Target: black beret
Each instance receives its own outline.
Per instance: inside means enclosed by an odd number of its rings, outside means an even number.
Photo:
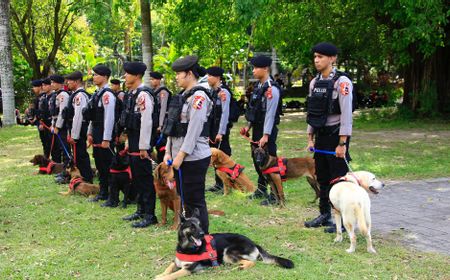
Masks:
[[[199,65],[197,69],[196,68],[196,72],[197,72],[199,76],[205,76],[207,73],[205,68]]]
[[[323,42],[316,45],[312,48],[312,52],[315,53],[317,53],[328,56],[336,56],[338,52],[338,50],[336,46],[330,43],[324,42]]]
[[[111,84],[120,85],[121,83],[119,79],[111,79],[110,82]]]
[[[190,55],[180,58],[173,62],[172,66],[172,70],[176,71],[174,72],[179,72],[191,70],[198,62],[198,57],[194,55]]]
[[[31,81],[31,85],[34,87],[38,87],[42,86],[42,80],[38,79],[39,80],[35,80]]]
[[[51,79],[50,78],[46,78],[42,80],[42,83],[47,85],[51,85]]]
[[[251,64],[255,67],[270,67],[272,63],[272,59],[269,57],[262,55],[255,57],[251,59]]]
[[[147,68],[147,66],[142,62],[126,62],[123,67],[125,72],[132,75],[144,75]]]
[[[212,66],[214,67],[210,67],[206,69],[207,74],[213,76],[217,77],[221,77],[224,73],[224,69],[220,68],[222,67]]]
[[[65,79],[64,78],[63,76],[59,75],[55,75],[57,74],[53,75],[52,75],[49,77],[51,81],[53,81],[60,84],[63,84]]]
[[[83,76],[83,75],[80,71],[76,71],[74,72],[69,74],[65,76],[65,79],[70,80],[82,80]]]
[[[101,64],[97,64],[93,69],[94,73],[95,73],[102,76],[108,76],[108,78],[111,74],[111,70],[106,66]]]
[[[150,77],[156,79],[162,79],[163,77],[163,75],[161,73],[157,72],[150,72]]]

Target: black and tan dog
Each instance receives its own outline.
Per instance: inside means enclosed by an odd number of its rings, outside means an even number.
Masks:
[[[229,233],[221,233],[205,235],[201,227],[198,217],[198,209],[195,209],[192,217],[187,219],[180,217],[181,223],[178,230],[178,241],[175,259],[164,272],[154,278],[160,280],[171,280],[183,277],[208,267],[215,266],[225,263],[234,264],[238,263],[241,269],[251,268],[255,265],[257,260],[261,260],[265,263],[277,265],[284,268],[293,268],[294,264],[291,260],[276,256],[271,255],[262,248],[247,237],[239,234]]]
[[[57,174],[61,173],[64,169],[64,164],[54,162],[47,158],[43,155],[39,154],[41,155],[35,155],[30,161],[34,166],[38,164],[39,168],[38,174]]]
[[[301,176],[306,176],[308,182],[314,191],[317,199],[319,195],[319,187],[315,173],[315,162],[313,158],[306,157],[304,158],[278,158],[270,156],[266,148],[261,148],[256,146],[252,146],[252,155],[256,163],[270,185],[279,205],[284,206],[285,204],[285,199],[282,182],[289,179],[303,177]]]
[[[99,185],[96,185],[85,181],[80,172],[78,168],[71,164],[67,169],[67,170],[70,175],[70,181],[68,189],[68,191],[58,193],[65,196],[73,194],[79,194],[85,196],[95,195],[99,193],[100,189]]]

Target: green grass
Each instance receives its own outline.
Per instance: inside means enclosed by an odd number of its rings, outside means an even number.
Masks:
[[[136,210],[134,204],[127,209],[103,209],[97,204],[88,203],[86,199],[78,196],[66,197],[59,196],[57,192],[67,188],[54,184],[52,176],[32,175],[38,169],[27,162],[33,155],[40,152],[36,128],[30,127],[0,128],[0,279],[149,279],[162,272],[174,256],[176,234],[167,227],[154,227],[138,230],[132,229],[121,217]],[[346,235],[343,244],[333,244],[334,236],[323,233],[321,229],[304,229],[303,221],[317,215],[317,205],[311,202],[315,197],[303,178],[286,182],[287,209],[265,208],[258,205],[258,201],[250,201],[242,194],[234,192],[228,197],[207,194],[208,208],[225,210],[226,215],[222,217],[211,217],[211,232],[234,232],[247,235],[273,254],[282,255],[293,260],[296,266],[293,270],[286,270],[273,266],[260,263],[248,271],[233,270],[231,266],[225,266],[195,275],[195,279],[311,279],[450,279],[450,257],[414,251],[405,248],[394,239],[374,233],[374,245],[379,253],[374,256],[365,252],[365,241],[359,236],[357,251],[351,255],[343,251],[350,245]],[[424,126],[421,121],[407,125],[403,122],[394,120],[388,126],[383,119],[356,120],[351,148],[353,169],[367,169],[379,174],[383,180],[423,178],[450,176],[449,134],[450,124],[431,121]],[[280,155],[291,157],[309,155],[303,150],[306,144],[305,123],[302,113],[284,115],[280,130],[278,143]],[[233,158],[247,167],[246,171],[255,182],[257,174],[252,170],[249,145],[238,134],[239,123],[232,131]],[[213,178],[211,170],[208,177],[208,186],[212,183]]]

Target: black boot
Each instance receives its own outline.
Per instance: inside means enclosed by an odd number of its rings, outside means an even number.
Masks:
[[[136,212],[130,215],[123,217],[122,219],[126,221],[132,221],[142,219],[144,216],[144,212],[142,208],[141,208],[139,204],[138,204]]]
[[[269,195],[266,200],[261,201],[260,205],[264,206],[277,205],[278,203],[278,202],[275,196],[271,191]]]
[[[119,204],[119,190],[115,184],[112,184],[109,189],[109,196],[107,201],[100,206],[103,207],[110,207],[114,208],[118,206]]]
[[[327,233],[336,233],[336,226],[335,224],[332,226],[330,226],[324,229],[324,232]],[[346,230],[344,226],[342,226],[342,232],[346,232]]]
[[[328,212],[328,213],[321,214],[317,217],[310,221],[306,221],[304,224],[304,226],[309,228],[310,227],[330,226],[334,225],[333,224],[331,217],[331,213]]]
[[[258,187],[254,193],[251,195],[247,197],[250,199],[263,199],[268,198],[267,191],[267,183],[264,177],[260,176],[258,178]]]
[[[154,215],[150,214],[146,214],[140,222],[133,223],[132,226],[134,228],[144,228],[158,223],[157,219]]]
[[[331,226],[335,225],[334,224],[332,220],[331,213],[331,207],[329,201],[328,194],[329,190],[329,186],[320,186],[320,198],[319,203],[320,215],[314,219],[310,221],[304,222],[304,226],[309,228],[310,227]]]

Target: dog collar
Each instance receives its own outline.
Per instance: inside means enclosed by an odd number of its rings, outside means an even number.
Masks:
[[[351,176],[356,180],[356,183],[347,179],[345,176],[339,177],[338,177],[334,179],[329,182],[330,185],[333,185],[343,181],[346,181],[354,183],[362,187],[361,182],[358,177],[351,173],[347,174]]]
[[[74,191],[77,186],[83,181],[82,178],[75,178],[71,180],[69,184],[69,189],[73,191]]]
[[[53,168],[56,164],[55,162],[51,161],[50,161],[46,167],[39,167],[39,171],[42,171],[46,173],[47,174],[51,174]]]
[[[206,243],[205,250],[202,252],[198,254],[188,254],[182,253],[178,251],[176,253],[176,258],[181,261],[186,262],[197,262],[201,261],[210,260],[212,264],[212,266],[218,266],[217,257],[217,251],[215,248],[215,243],[214,239],[212,235],[206,235],[205,234],[204,239]]]

